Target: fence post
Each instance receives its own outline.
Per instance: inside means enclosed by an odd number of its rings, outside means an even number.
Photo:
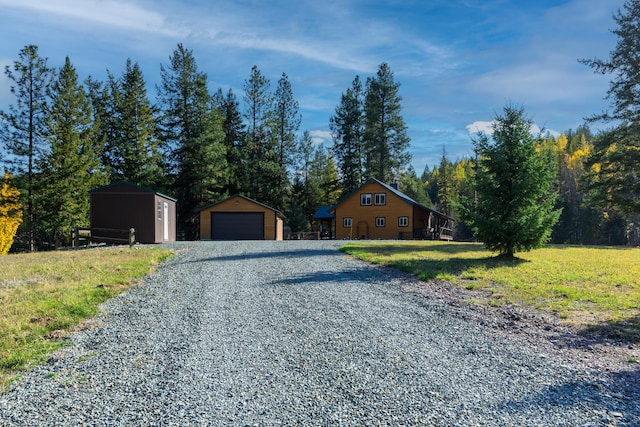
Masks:
[[[129,245],[131,249],[135,243],[135,230],[134,228],[130,228],[129,233]]]

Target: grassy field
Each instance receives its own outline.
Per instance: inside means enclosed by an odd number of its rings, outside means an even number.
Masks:
[[[73,251],[60,251],[0,256],[0,390],[4,388],[17,372],[46,360],[47,354],[63,345],[62,337],[86,318],[96,315],[100,304],[129,288],[138,279],[149,273],[155,265],[171,256],[171,251],[161,249],[98,248]]]
[[[472,290],[478,290],[478,296],[489,296],[489,304],[498,305],[506,303],[532,307],[557,313],[560,318],[579,327],[599,330],[616,337],[640,341],[640,249],[630,248],[550,246],[527,253],[517,254],[518,259],[513,261],[499,261],[480,244],[432,241],[408,242],[356,242],[345,245],[342,250],[361,259],[377,264],[387,265],[412,274],[425,281],[439,279]]]

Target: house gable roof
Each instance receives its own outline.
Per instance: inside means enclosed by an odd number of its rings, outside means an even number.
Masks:
[[[102,191],[119,186],[127,186],[138,190],[141,192],[145,192],[152,193],[156,195],[172,201],[177,203],[177,199],[161,193],[147,187],[141,186],[130,182],[125,180],[120,180],[109,184],[95,188],[89,191],[89,193],[99,192]]]
[[[245,196],[241,194],[237,194],[227,198],[209,205],[199,210],[200,212],[226,202],[235,198],[241,198],[252,203],[272,211],[276,213],[276,215],[282,218],[287,218],[283,213],[276,209],[264,204]]]
[[[415,206],[420,208],[434,213],[441,216],[447,219],[452,220],[454,219],[435,210],[425,206],[419,203],[397,189],[382,182],[374,178],[370,178],[363,184],[357,189],[346,197],[337,205],[330,210],[335,213],[336,208],[349,199],[355,194],[361,191],[363,187],[371,183],[374,183],[381,187],[385,190],[393,194],[406,203],[412,206]]]

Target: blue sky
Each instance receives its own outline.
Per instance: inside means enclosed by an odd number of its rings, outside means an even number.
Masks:
[[[615,45],[613,14],[624,5],[624,0],[483,0],[420,0],[354,1],[282,0],[1,0],[0,66],[12,65],[24,45],[35,44],[51,66],[60,67],[68,55],[81,76],[105,80],[107,68],[118,77],[122,73],[127,57],[140,64],[149,86],[149,96],[154,99],[161,65],[165,64],[179,42],[193,52],[201,71],[207,72],[211,91],[232,89],[241,101],[243,85],[254,63],[271,82],[273,90],[283,72],[288,75],[302,115],[301,131],[308,130],[317,141],[330,145],[329,118],[356,75],[365,78],[374,75],[380,63],[387,61],[401,87],[403,114],[411,141],[412,163],[420,175],[424,167],[438,164],[444,145],[451,160],[472,154],[471,133],[486,126],[508,102],[522,107],[538,125],[554,133],[577,128],[586,116],[603,111],[610,103],[604,99],[610,76],[601,76],[576,61],[580,58],[606,58]],[[15,100],[9,91],[9,81],[3,74],[0,78],[0,109],[4,110]]]

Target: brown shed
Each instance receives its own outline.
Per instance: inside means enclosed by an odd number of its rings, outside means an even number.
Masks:
[[[242,195],[236,195],[200,210],[200,238],[204,240],[282,240],[284,215],[279,211]]]
[[[128,230],[134,227],[136,241],[140,243],[151,243],[174,242],[176,238],[176,199],[167,196],[150,189],[136,185],[126,181],[119,181],[90,191],[90,200],[91,212],[90,217],[92,233],[108,234],[112,230]]]

